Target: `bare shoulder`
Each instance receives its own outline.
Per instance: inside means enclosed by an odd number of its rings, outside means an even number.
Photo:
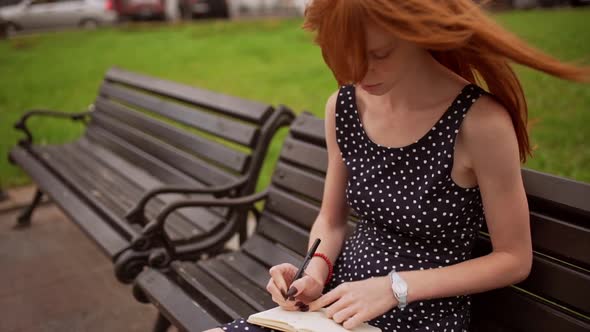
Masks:
[[[329,97],[326,102],[325,109],[325,128],[327,137],[330,141],[330,134],[335,131],[336,123],[335,119],[336,107],[337,99],[339,91],[337,90],[332,93]]]
[[[472,105],[463,122],[460,133],[461,137],[465,142],[480,143],[491,143],[495,142],[499,139],[504,142],[508,139],[516,139],[515,133],[511,117],[506,108],[492,97],[488,95],[483,95]]]
[[[510,115],[506,108],[492,97],[484,94],[471,107],[462,124],[458,139],[464,145],[469,167],[476,173],[480,187],[493,182],[498,186],[501,182],[508,187],[514,184],[520,175],[520,162],[518,141]]]
[[[339,90],[335,90],[328,98],[325,107],[325,119],[333,119],[335,116],[335,111]]]

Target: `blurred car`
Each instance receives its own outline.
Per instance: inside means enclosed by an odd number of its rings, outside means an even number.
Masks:
[[[121,19],[148,19],[157,18],[161,19],[165,17],[165,0],[113,0],[113,6]]]
[[[229,18],[229,8],[226,0],[179,0],[180,12],[183,18],[187,19],[194,18]]]
[[[0,18],[6,22],[8,34],[16,30],[27,29],[41,29],[72,26],[79,26],[87,28],[94,28],[100,25],[111,24],[117,20],[117,13],[113,10],[111,0],[28,0],[14,1],[6,0],[11,4],[0,7]]]
[[[512,0],[512,7],[518,9],[529,9],[539,7],[550,7],[561,6],[569,4],[573,6],[579,6],[590,5],[590,0]]]
[[[590,0],[570,0],[571,5],[574,6],[583,6],[590,5]]]
[[[0,17],[0,39],[5,39],[7,36],[7,22],[5,21]]]

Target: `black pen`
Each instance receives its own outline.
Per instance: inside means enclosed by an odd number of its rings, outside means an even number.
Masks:
[[[321,241],[318,237],[312,245],[309,250],[304,259],[299,267],[297,272],[293,280],[293,282],[296,280],[300,279],[303,275],[306,268],[310,261],[313,257]],[[287,298],[293,296],[297,291],[293,289],[289,289],[288,293],[286,295]]]

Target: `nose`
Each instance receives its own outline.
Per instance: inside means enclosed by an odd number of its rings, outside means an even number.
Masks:
[[[368,83],[369,83],[373,82],[373,78],[376,71],[373,62],[369,60],[367,64],[367,71],[364,76],[361,82]]]

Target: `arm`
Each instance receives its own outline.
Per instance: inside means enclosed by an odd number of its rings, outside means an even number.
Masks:
[[[19,141],[19,145],[28,145],[32,143],[33,139],[32,135],[27,125],[27,121],[30,117],[39,115],[63,118],[68,118],[74,121],[81,121],[85,120],[87,116],[91,114],[94,107],[92,104],[89,108],[89,111],[76,113],[66,112],[53,111],[49,110],[32,110],[25,113],[14,126],[14,128],[25,132],[26,138]]]
[[[142,223],[146,220],[144,212],[146,206],[151,199],[157,195],[169,193],[184,194],[210,194],[216,197],[220,197],[228,195],[232,191],[238,189],[246,183],[247,177],[243,177],[238,180],[229,184],[219,186],[195,188],[195,186],[165,185],[152,189],[145,193],[136,205],[126,214],[125,218],[131,223]]]
[[[340,253],[346,235],[347,227],[347,221],[350,211],[346,201],[345,193],[347,181],[347,171],[341,156],[340,151],[336,140],[335,117],[335,112],[337,92],[328,99],[325,112],[325,123],[326,141],[328,153],[328,168],[324,188],[322,203],[320,212],[311,229],[308,247],[319,237],[322,241],[316,252],[326,254],[333,264]],[[309,275],[323,284],[328,273],[328,268],[322,259],[315,257],[310,262],[306,270]]]
[[[530,272],[532,261],[532,249],[528,205],[521,175],[517,141],[510,117],[503,107],[484,96],[476,103],[466,117],[459,135],[471,162],[471,167],[476,175],[482,197],[488,230],[490,234],[493,250],[490,254],[440,269],[400,272],[401,276],[407,280],[409,302],[425,299],[446,297],[476,293],[507,286],[524,280]]]
[[[470,167],[476,176],[482,197],[487,224],[493,248],[493,252],[485,256],[437,269],[404,271],[398,273],[408,283],[408,302],[471,294],[507,286],[524,280],[530,272],[532,261],[532,250],[527,200],[522,181],[517,141],[510,117],[502,107],[487,97],[482,97],[473,107],[464,120],[457,142],[462,142],[470,161]],[[342,284],[310,305],[310,310],[316,310],[330,304],[326,314],[338,322],[343,322],[345,328],[351,329],[366,321],[385,313],[397,304],[390,287],[389,277],[379,277],[355,282]]]
[[[173,253],[174,249],[171,245],[166,233],[164,231],[164,227],[167,217],[172,213],[181,208],[188,207],[232,207],[236,208],[243,207],[251,207],[255,203],[266,198],[269,191],[265,190],[251,195],[232,198],[203,198],[180,200],[174,202],[164,207],[157,216],[155,220],[153,220],[144,226],[140,234],[132,240],[131,246],[137,250],[146,250],[158,239],[162,240],[168,251]]]
[[[313,243],[316,238],[320,238],[322,241],[316,252],[326,254],[333,263],[340,253],[347,229],[347,220],[350,210],[346,203],[345,193],[347,180],[347,171],[340,154],[339,148],[336,141],[335,112],[337,91],[327,101],[325,113],[325,122],[326,142],[328,153],[328,167],[325,180],[322,204],[318,215],[311,229],[308,247]],[[271,293],[273,300],[286,310],[297,310],[294,298],[304,303],[311,302],[321,295],[325,280],[328,274],[328,266],[321,258],[313,258],[306,269],[306,276],[292,282],[297,268],[289,264],[282,264],[274,266],[270,269],[271,278],[266,289]],[[296,294],[289,293],[288,296],[294,296],[287,301],[287,290],[291,290],[292,286]]]

